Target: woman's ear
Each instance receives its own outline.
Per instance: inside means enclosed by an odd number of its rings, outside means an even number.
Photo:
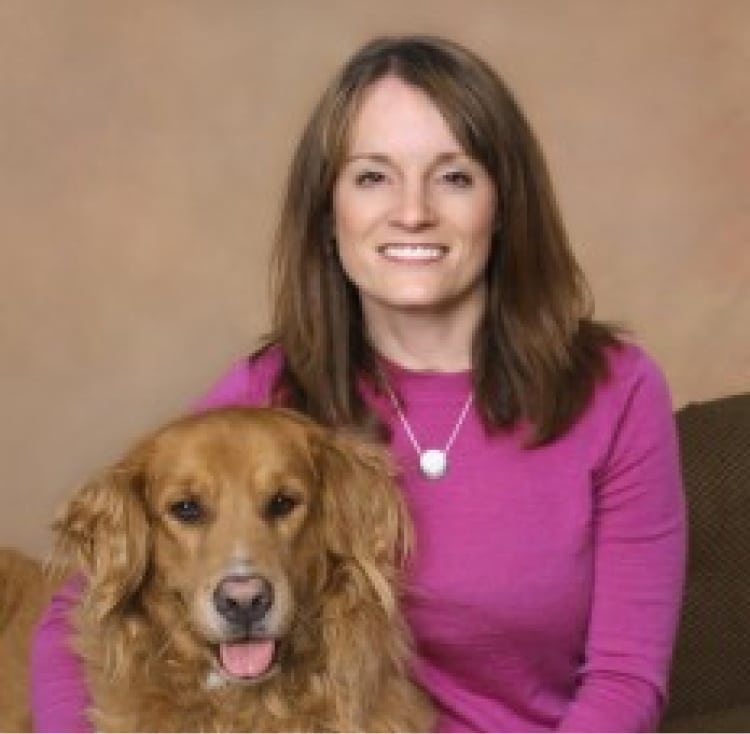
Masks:
[[[124,602],[136,594],[147,572],[151,541],[150,528],[144,503],[145,479],[145,465],[134,456],[130,456],[87,483],[76,492],[53,523],[54,543],[52,565],[72,567],[82,572],[87,582],[87,594],[97,618],[102,620]]]

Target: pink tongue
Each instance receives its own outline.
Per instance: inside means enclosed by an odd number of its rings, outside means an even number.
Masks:
[[[261,675],[267,671],[271,664],[275,648],[275,642],[271,640],[260,640],[237,643],[224,643],[220,645],[220,655],[222,665],[229,674],[235,677],[255,678]]]

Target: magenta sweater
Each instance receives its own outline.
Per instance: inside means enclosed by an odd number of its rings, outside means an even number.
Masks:
[[[685,522],[673,419],[668,392],[660,370],[638,348],[629,345],[610,354],[611,378],[597,389],[587,411],[563,437],[543,448],[524,449],[521,428],[489,437],[471,410],[451,450],[448,475],[439,480],[424,479],[418,471],[415,453],[387,399],[365,391],[367,401],[393,428],[392,449],[402,470],[402,485],[417,528],[417,545],[410,572],[406,612],[418,647],[414,673],[440,706],[442,731],[653,731],[664,705],[668,670],[683,583],[685,547]],[[36,632],[32,664],[34,725],[41,731],[89,730],[83,714],[88,701],[81,666],[65,645],[70,630],[67,615],[79,592],[75,581],[56,596]],[[389,377],[406,404],[409,421],[422,447],[443,447],[470,390],[470,374],[413,373],[390,364]],[[200,408],[230,404],[253,405],[266,402],[282,357],[272,349],[260,357],[236,364],[199,404]]]

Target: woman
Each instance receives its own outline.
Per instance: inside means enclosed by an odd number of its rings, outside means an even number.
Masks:
[[[417,548],[410,567],[406,609],[417,647],[414,674],[437,702],[442,730],[653,730],[664,705],[669,661],[678,614],[684,563],[684,515],[669,394],[660,371],[644,353],[592,318],[584,281],[570,249],[540,149],[521,111],[494,71],[468,51],[447,41],[426,36],[374,40],[353,56],[324,95],[306,127],[293,160],[275,249],[273,330],[265,348],[230,369],[198,406],[271,403],[294,407],[328,425],[383,428],[402,472],[402,483],[417,529]],[[83,728],[86,696],[79,664],[66,648],[67,613],[78,592],[71,586],[54,600],[36,636],[33,673],[36,725],[42,729]]]

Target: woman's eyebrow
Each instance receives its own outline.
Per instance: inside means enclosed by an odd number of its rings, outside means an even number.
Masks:
[[[367,160],[388,165],[392,165],[392,159],[384,154],[363,152],[365,153],[357,153],[349,155],[345,159],[345,163],[353,162],[359,160]]]
[[[386,154],[373,152],[363,152],[361,153],[355,153],[350,155],[345,158],[345,163],[348,163],[360,160],[365,160],[392,166],[396,165],[393,159]],[[435,156],[430,163],[430,167],[460,159],[465,160],[470,157],[462,151],[447,151],[439,153]]]
[[[449,163],[458,160],[466,161],[469,160],[469,156],[462,151],[448,151],[437,155],[434,160],[433,165],[439,165],[445,163]]]

